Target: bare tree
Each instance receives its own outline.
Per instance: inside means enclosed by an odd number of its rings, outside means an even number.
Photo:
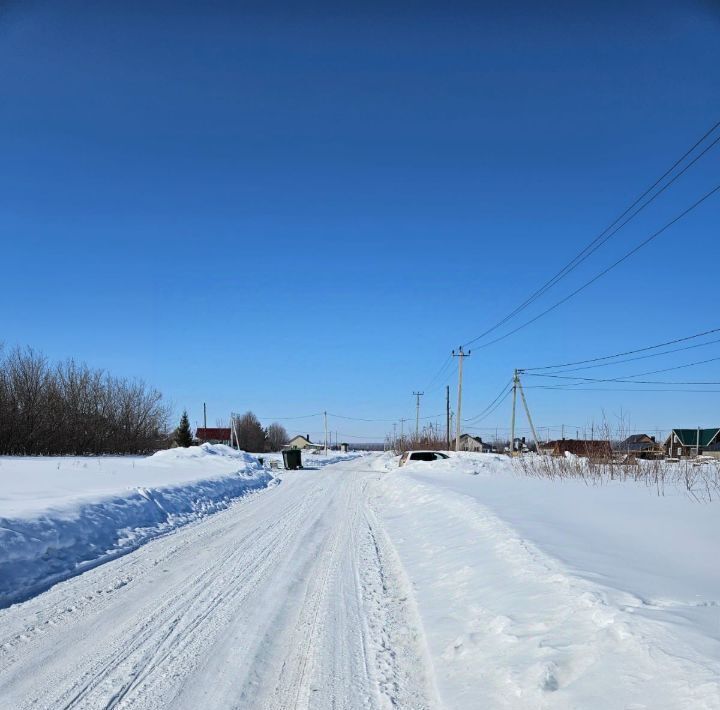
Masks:
[[[268,426],[266,433],[266,437],[269,451],[279,451],[289,439],[287,431],[281,424],[274,422]]]
[[[0,453],[24,455],[55,454],[144,453],[162,448],[167,440],[168,411],[161,394],[141,381],[116,378],[72,360],[51,367],[44,356],[31,348],[13,350],[7,354],[0,353]]]
[[[247,452],[260,453],[264,452],[266,448],[266,439],[265,432],[256,416],[250,410],[241,416],[235,418],[235,429],[238,440],[239,448]]]

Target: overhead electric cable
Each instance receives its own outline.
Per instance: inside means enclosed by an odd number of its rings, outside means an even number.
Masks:
[[[629,206],[604,230],[589,243],[567,264],[556,274],[501,320],[473,339],[463,345],[467,346],[474,343],[494,331],[523,310],[573,270],[659,196],[715,145],[720,141],[720,136],[709,145],[647,201],[636,210],[628,219],[613,230],[616,225],[622,220],[693,152],[699,146],[720,126],[719,120],[679,158],[675,161],[671,167],[646,190]]]
[[[535,322],[569,300],[595,282],[646,246],[672,226],[683,218],[720,190],[720,184],[712,189],[662,227],[592,278],[566,296],[531,319],[501,336],[485,343],[476,346],[476,349],[484,348],[501,341]]]
[[[597,368],[602,367],[606,367],[657,357],[702,347],[718,343],[720,343],[720,338],[705,342],[664,351],[657,353],[652,353],[635,357],[621,359],[608,362],[604,362],[578,367],[554,370],[556,372],[565,373]]]
[[[505,393],[506,389],[512,387],[512,380],[511,382],[506,383],[500,392],[490,404],[489,404],[478,414],[472,417],[467,419],[463,419],[464,422],[469,423],[473,422],[483,416]]]
[[[656,392],[675,393],[720,393],[720,389],[662,389],[640,388],[595,388],[591,387],[583,388],[579,387],[573,388],[566,386],[532,385],[524,387],[527,389],[560,390],[567,392],[590,391],[617,392],[648,392],[652,393]]]
[[[720,327],[695,334],[636,349],[605,356],[598,357],[577,361],[537,367],[522,368],[523,372],[529,373],[533,371],[552,369],[557,369],[609,360],[616,358],[648,351],[682,342],[684,342],[715,333],[720,332]],[[709,343],[705,343],[693,347],[697,347]],[[718,341],[709,341],[712,342],[720,342]]]

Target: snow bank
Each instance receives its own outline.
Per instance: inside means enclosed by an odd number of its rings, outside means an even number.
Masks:
[[[150,539],[201,517],[228,507],[234,500],[250,491],[266,487],[274,480],[253,456],[222,445],[207,445],[163,451],[148,457],[47,457],[29,458],[3,457],[0,462],[0,606],[5,606],[36,592],[61,579],[130,550]]]
[[[714,549],[720,536],[719,503],[697,503],[679,490],[660,496],[644,485],[629,481],[593,486],[579,480],[554,481],[521,476],[504,456],[459,454],[447,461],[412,464],[395,470],[391,461],[384,462],[389,473],[381,477],[376,502],[412,583],[430,647],[442,697],[449,707],[546,708],[720,708],[720,569]]]

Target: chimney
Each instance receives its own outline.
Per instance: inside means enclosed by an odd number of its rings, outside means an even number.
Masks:
[[[650,438],[653,443],[657,442],[656,441],[656,437],[655,436],[651,436]]]
[[[308,434],[307,433],[306,438],[308,442],[312,441],[310,439],[310,435]]]

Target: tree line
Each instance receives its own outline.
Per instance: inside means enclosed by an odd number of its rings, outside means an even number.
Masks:
[[[279,451],[289,439],[286,429],[280,424],[276,422],[270,424],[267,428],[263,428],[258,418],[251,410],[242,415],[234,418],[234,425],[240,449],[248,452],[257,453]]]
[[[140,380],[120,378],[72,360],[51,364],[45,356],[32,348],[16,348],[6,353],[0,350],[0,455],[66,455],[147,453],[168,446],[168,410],[160,393]]]

